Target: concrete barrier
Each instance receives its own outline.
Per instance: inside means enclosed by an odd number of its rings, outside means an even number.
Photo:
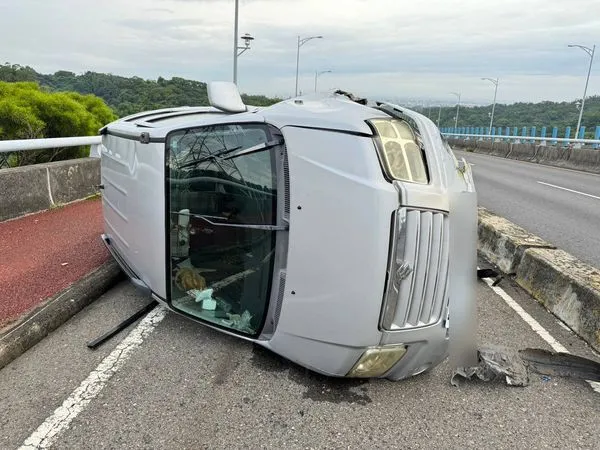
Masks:
[[[505,219],[495,215],[484,208],[479,208],[479,239],[478,248],[481,254],[506,274],[512,274],[517,283],[596,350],[600,352],[600,271],[565,252],[556,248]]]
[[[82,158],[81,159],[71,160],[6,169],[0,169],[0,221],[6,220],[22,216],[26,214],[42,211],[58,205],[67,203],[87,197],[96,193],[96,186],[100,184],[100,158]]]
[[[532,248],[555,248],[555,247],[520,227],[501,217],[494,215],[484,208],[480,207],[479,210],[478,233],[478,246],[479,250],[486,259],[494,264],[506,274],[515,274],[526,250]]]
[[[451,138],[449,141],[450,145],[454,148],[511,159],[519,160],[557,167],[566,168],[598,174],[600,174],[600,149],[582,148],[580,149],[560,146],[540,145],[529,143],[518,143],[499,141],[484,140]]]

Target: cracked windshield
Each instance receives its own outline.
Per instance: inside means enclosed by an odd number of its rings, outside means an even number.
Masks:
[[[272,148],[265,146],[272,139],[268,127],[257,125],[223,125],[174,132],[167,141],[169,203],[171,211],[170,240],[171,296],[174,307],[186,313],[220,326],[232,328],[247,334],[255,334],[261,324],[269,300],[275,239],[275,232],[266,228],[276,222],[276,201],[277,197],[275,163]]]

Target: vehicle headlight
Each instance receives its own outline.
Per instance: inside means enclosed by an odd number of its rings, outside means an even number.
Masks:
[[[348,372],[347,377],[355,377],[368,378],[381,376],[389,370],[406,354],[407,348],[403,345],[395,345],[368,349],[364,352],[352,369]]]

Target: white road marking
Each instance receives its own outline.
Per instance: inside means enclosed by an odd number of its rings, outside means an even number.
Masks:
[[[159,305],[145,317],[139,323],[117,346],[88,376],[70,396],[55,410],[53,414],[44,421],[23,443],[19,450],[42,449],[49,448],[57,438],[59,434],[68,428],[70,424],[83,410],[91,400],[97,396],[109,380],[124,364],[129,358],[134,350],[142,344],[144,340],[166,316],[166,309]]]
[[[569,353],[567,349],[561,344],[542,326],[528,313],[507,293],[500,287],[492,285],[494,280],[490,278],[484,278],[483,281],[498,295],[530,326],[542,339],[550,345],[555,352]],[[600,394],[600,382],[586,380],[596,393]]]
[[[567,191],[581,195],[589,197],[600,200],[600,197],[590,194],[578,191],[563,187],[540,181],[537,181],[537,183],[551,187]]]

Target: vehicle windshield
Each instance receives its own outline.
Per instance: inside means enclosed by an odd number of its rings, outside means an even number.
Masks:
[[[232,125],[228,124],[176,131],[168,136],[166,144],[169,210],[169,235],[170,298],[174,308],[215,325],[251,335],[260,333],[270,296],[276,227],[277,188],[274,150],[278,140],[267,126],[260,124]]]

